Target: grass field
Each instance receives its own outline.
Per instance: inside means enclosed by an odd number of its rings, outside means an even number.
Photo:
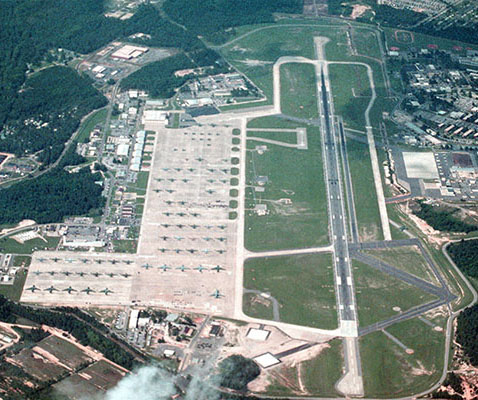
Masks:
[[[0,285],[0,294],[14,301],[19,301],[26,279],[27,275],[27,271],[22,268],[17,273],[15,277],[14,283],[11,285]]]
[[[31,257],[29,256],[17,255],[19,256],[14,256],[13,262],[13,266],[27,267],[30,266],[31,262]]]
[[[297,144],[297,136],[296,132],[282,132],[278,131],[274,132],[269,131],[265,132],[253,131],[247,131],[247,138],[261,138],[278,141],[289,144]]]
[[[387,331],[409,348],[414,349],[414,354],[407,354],[404,349],[395,343],[382,332],[375,332],[360,339],[360,348],[365,392],[365,396],[389,398],[403,397],[422,392],[432,386],[439,379],[443,363],[445,332],[437,332],[423,322],[417,319],[413,319],[388,327]]]
[[[347,140],[347,150],[355,203],[357,205],[356,212],[359,234],[361,241],[383,240],[383,236],[377,198],[376,194],[372,168],[368,145],[352,140]]]
[[[313,396],[334,397],[338,395],[334,387],[335,383],[339,380],[342,374],[343,357],[342,352],[342,341],[338,339],[334,339],[328,343],[329,347],[321,351],[317,356],[310,360],[304,361],[298,364],[284,366],[277,368],[271,372],[271,382],[267,389],[267,395],[272,396]],[[302,378],[303,391],[299,382],[299,373]]]
[[[327,60],[345,60],[348,54],[346,31],[345,26],[333,27],[328,24],[321,26],[308,23],[303,24],[312,26],[299,26],[292,24],[285,26],[271,26],[266,29],[255,32],[223,48],[221,54],[239,70],[250,78],[264,93],[268,100],[261,105],[272,103],[272,65],[280,56],[303,56],[315,60],[314,36],[324,36],[331,39],[326,45]],[[245,106],[255,106],[260,104],[253,103]]]
[[[273,311],[272,304],[270,300],[259,297],[255,294],[251,293],[245,293],[243,300],[243,310],[246,315],[255,316],[258,318],[272,320],[273,318]]]
[[[282,113],[288,115],[300,118],[318,118],[318,112],[317,97],[315,68],[312,64],[291,63],[282,65],[280,69],[281,91],[281,109]]]
[[[22,244],[13,239],[9,238],[4,238],[0,239],[0,252],[6,253],[21,254],[32,254],[32,252],[36,250],[40,250],[55,249],[61,239],[58,237],[49,237],[47,236],[45,241],[39,238],[29,240]]]
[[[323,171],[319,129],[312,128],[307,129],[308,141],[308,150],[300,150],[271,144],[267,144],[267,151],[262,154],[255,151],[255,147],[264,143],[251,140],[247,142],[246,174],[245,247],[252,251],[258,251],[310,247],[326,244],[328,240],[327,209],[326,194]],[[264,192],[257,192],[254,188],[258,185],[255,179],[260,176],[266,176],[268,181],[264,186]],[[253,210],[258,203],[267,205],[268,214],[260,216]],[[290,198],[291,203],[287,204]]]
[[[305,127],[305,125],[292,121],[274,116],[268,116],[264,117],[261,117],[250,120],[247,125],[248,129],[260,128],[264,128],[289,129],[295,129],[298,127]]]
[[[433,284],[440,284],[422,255],[419,248],[415,246],[407,246],[405,247],[374,250],[368,250],[366,253],[395,267],[425,280]]]
[[[470,44],[438,37],[431,36],[424,34],[413,32],[413,42],[405,43],[396,40],[395,33],[398,29],[388,28],[383,28],[386,36],[388,47],[397,47],[402,50],[413,47],[420,49],[421,48],[426,48],[430,45],[437,45],[439,50],[447,50],[452,51],[459,55],[463,55],[467,48],[478,49],[477,45]],[[461,47],[461,50],[457,49]]]
[[[334,289],[332,261],[330,254],[310,254],[302,255],[253,259],[247,260],[244,267],[244,288],[258,290],[262,292],[268,292],[280,303],[280,321],[289,323],[327,329],[333,329],[337,327],[336,299]],[[249,297],[244,297],[244,311],[252,309],[247,304]],[[249,316],[259,318],[267,318],[270,314],[255,314]]]
[[[413,233],[416,237],[421,238],[425,248],[428,252],[446,280],[449,288],[452,293],[458,297],[452,304],[453,311],[455,311],[472,303],[473,295],[465,283],[460,276],[459,276],[446,258],[441,249],[437,249],[433,246],[428,245],[422,232],[418,230],[414,224],[410,222],[406,216],[401,212],[398,206],[390,204],[388,208],[390,218],[406,226],[409,231]]]
[[[341,116],[344,121],[344,127],[348,127],[364,131],[365,129],[365,118],[364,113],[367,107],[371,97],[371,93],[369,81],[365,67],[358,65],[351,65],[331,64],[329,67],[329,74],[334,104],[335,114]]]
[[[142,172],[138,172],[136,186],[141,189],[146,189],[148,184],[149,172],[141,171]]]
[[[405,311],[415,306],[429,302],[437,298],[415,287],[360,262],[354,260],[353,263],[355,285],[359,322],[362,327],[364,327],[399,314],[399,310],[395,311],[393,307],[399,307],[401,311]]]
[[[104,122],[106,118],[107,114],[107,109],[105,108],[94,113],[85,120],[80,127],[78,134],[75,140],[80,143],[84,143],[87,142],[90,134],[93,130],[96,125]]]
[[[136,253],[137,247],[137,241],[135,240],[114,240],[112,241],[113,247],[115,252],[122,253]]]
[[[339,339],[335,339],[329,343],[330,347],[322,351],[319,356],[311,360],[303,362],[301,365],[304,376],[304,385],[309,393],[326,397],[334,397],[339,394],[335,391],[335,385],[342,375],[343,356],[342,341]]]
[[[366,56],[381,59],[382,55],[381,54],[377,36],[379,36],[378,32],[377,35],[369,29],[364,29],[359,27],[355,27],[351,30],[353,43],[358,55]]]

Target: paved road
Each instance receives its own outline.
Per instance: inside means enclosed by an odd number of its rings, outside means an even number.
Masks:
[[[349,221],[351,233],[352,242],[355,243],[359,242],[358,226],[356,216],[354,197],[353,192],[353,188],[351,176],[348,159],[348,155],[346,147],[346,141],[345,137],[343,124],[340,119],[339,126],[339,131],[341,154],[343,165],[344,174],[347,198],[348,209],[349,213]]]
[[[388,216],[383,189],[380,170],[374,137],[370,119],[370,111],[374,104],[376,99],[376,94],[373,76],[373,72],[371,68],[368,64],[359,62],[333,62],[333,64],[344,64],[364,66],[366,68],[372,94],[371,98],[365,112],[366,129],[369,148],[375,185],[383,234],[385,240],[392,240],[390,228],[388,220]]]
[[[359,329],[359,336],[363,336],[372,332],[383,329],[387,327],[395,324],[412,318],[418,316],[422,315],[431,310],[444,305],[448,302],[442,299],[439,299],[434,301],[417,307],[402,313],[390,318],[368,326]]]
[[[436,286],[424,280],[388,264],[371,256],[359,252],[355,252],[352,256],[356,260],[364,263],[376,269],[403,281],[420,289],[426,292],[448,301],[452,300],[455,297],[449,292],[448,287]]]
[[[409,239],[403,239],[388,241],[378,241],[361,243],[351,244],[349,245],[349,249],[352,250],[381,249],[402,247],[407,246],[414,246],[414,245],[418,246],[421,244],[417,238],[411,238]]]
[[[260,252],[252,252],[244,249],[244,259],[253,258],[271,257],[280,256],[296,255],[305,254],[318,253],[329,252],[333,252],[334,248],[330,245],[331,246],[326,246],[310,248],[295,249],[277,250],[268,251]]]

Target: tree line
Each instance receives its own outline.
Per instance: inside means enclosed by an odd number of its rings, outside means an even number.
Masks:
[[[227,71],[228,67],[219,60],[220,56],[216,52],[207,49],[203,49],[192,52],[186,53],[180,53],[175,55],[147,65],[125,78],[121,82],[121,88],[126,89],[134,88],[135,89],[146,90],[152,97],[168,98],[173,96],[176,89],[183,85],[191,76],[186,76],[178,77],[174,75],[177,70],[212,66],[210,73],[218,73]]]
[[[230,29],[237,26],[271,22],[274,22],[273,13],[302,13],[303,4],[303,0],[245,0],[241,1],[233,0],[166,0],[163,5],[163,9],[172,19],[186,27],[189,31],[196,35],[203,36],[208,40],[216,43],[225,41],[235,31]]]
[[[460,270],[471,277],[478,278],[478,240],[461,240],[460,242],[452,243],[449,245],[447,249],[449,253],[453,260]]]
[[[150,5],[140,6],[132,18],[125,20],[104,17],[104,1],[92,0],[2,0],[0,23],[2,27],[0,31],[0,150],[22,155],[44,150],[39,156],[39,160],[47,165],[54,162],[62,152],[64,143],[78,127],[81,117],[89,112],[106,104],[106,99],[91,87],[91,81],[85,77],[80,77],[71,69],[56,67],[41,71],[27,80],[27,72],[32,72],[45,58],[51,49],[62,48],[84,54],[95,50],[116,39],[126,39],[148,45],[178,48],[189,51],[204,48],[200,40],[179,26],[162,17],[158,9]],[[138,32],[147,33],[150,37],[127,39],[131,35]],[[40,128],[24,122],[29,119],[39,120],[43,123]]]
[[[96,211],[97,215],[104,205],[105,199],[102,195],[103,188],[95,182],[103,180],[99,173],[92,174],[88,168],[84,168],[76,173],[70,173],[58,167],[35,179],[27,179],[0,191],[0,224],[16,223],[24,219],[31,219],[39,223],[45,223],[62,222],[65,216],[92,214]]]
[[[418,201],[419,209],[414,211],[415,215],[424,220],[435,229],[440,231],[469,233],[478,229],[476,225],[469,224],[453,216],[456,211],[440,211],[431,205],[423,202],[424,201]]]
[[[25,318],[36,323],[43,324],[69,332],[73,336],[83,345],[92,347],[105,355],[105,357],[118,364],[130,370],[135,364],[135,358],[128,352],[116,343],[112,341],[105,336],[90,328],[88,324],[70,315],[64,313],[54,312],[44,309],[37,309],[15,303],[0,295],[0,320],[9,323],[14,323],[18,317]]]

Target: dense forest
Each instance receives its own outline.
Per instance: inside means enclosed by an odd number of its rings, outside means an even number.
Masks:
[[[456,335],[456,340],[462,347],[467,357],[469,357],[471,364],[478,367],[478,305],[475,305],[464,310],[458,317],[458,321]]]
[[[94,182],[102,180],[100,173],[92,174],[87,167],[76,173],[69,173],[58,167],[35,179],[28,179],[0,191],[0,224],[11,223],[16,223],[24,219],[32,219],[39,223],[62,222],[65,216],[91,214],[104,206],[104,197],[102,197],[102,187]]]
[[[163,6],[164,11],[174,20],[184,26],[193,33],[204,37],[208,40],[215,42],[222,42],[226,40],[228,36],[226,29],[244,25],[260,23],[273,22],[273,12],[292,13],[302,13],[303,0],[245,0],[241,1],[233,0],[166,0]]]
[[[190,78],[186,76],[182,77],[175,77],[174,72],[178,70],[208,66],[212,66],[213,70],[210,73],[218,73],[227,71],[229,67],[219,62],[219,56],[215,51],[203,49],[198,51],[190,52],[186,54],[182,53],[176,55],[150,64],[133,73],[121,81],[121,88],[126,89],[132,88],[145,90],[154,97],[168,98],[174,95],[176,89],[185,83]]]
[[[93,0],[2,0],[0,40],[0,150],[21,155],[46,150],[38,156],[40,161],[47,165],[55,161],[62,152],[64,143],[76,129],[81,118],[90,111],[106,104],[106,99],[93,89],[88,79],[80,77],[70,69],[57,67],[41,71],[26,81],[26,75],[35,65],[39,65],[50,49],[63,48],[80,53],[87,53],[97,49],[115,39],[122,39],[139,32],[149,34],[152,38],[132,40],[145,44],[155,46],[175,47],[190,51],[205,48],[199,39],[182,28],[163,18],[155,7],[148,5],[141,6],[132,18],[125,21],[104,16],[103,1]],[[32,121],[41,121],[41,127],[36,126]]]
[[[429,204],[419,201],[419,210],[414,211],[415,215],[424,220],[435,229],[440,231],[469,233],[478,229],[478,227],[467,223],[453,216],[454,212],[436,210],[436,208]]]
[[[134,357],[120,346],[103,335],[92,329],[88,324],[73,316],[64,313],[54,312],[42,309],[35,309],[11,302],[4,297],[0,295],[0,320],[5,322],[14,323],[17,317],[25,318],[34,322],[58,328],[68,332],[80,341],[81,344],[90,346],[102,353],[109,359],[130,370],[134,365]]]
[[[220,385],[224,387],[236,390],[247,390],[247,384],[260,375],[260,367],[252,360],[239,355],[232,355],[219,363],[220,381]]]
[[[78,128],[82,117],[97,108],[105,106],[107,102],[106,98],[92,87],[89,77],[80,77],[75,71],[66,67],[56,66],[41,71],[35,74],[25,82],[20,92],[12,101],[7,122],[0,138],[0,150],[14,153],[19,156],[38,152],[44,150],[38,156],[38,160],[47,165],[55,161],[63,150],[64,144]]]
[[[461,240],[460,242],[452,243],[447,248],[448,252],[459,269],[465,274],[478,279],[478,240],[468,240],[470,241]]]

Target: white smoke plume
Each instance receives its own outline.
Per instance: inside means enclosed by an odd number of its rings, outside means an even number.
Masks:
[[[104,397],[104,400],[169,400],[171,396],[177,393],[174,384],[174,377],[166,371],[158,367],[152,365],[139,368],[138,370],[126,376],[113,388],[108,391]]]
[[[116,386],[108,391],[100,400],[170,400],[173,395],[178,393],[175,384],[176,376],[155,365],[148,365],[140,368],[130,374],[126,375]],[[203,367],[200,375],[196,376],[194,374],[187,388],[187,391],[184,397],[185,400],[219,400],[221,395],[210,385],[217,379],[213,377],[206,380]]]

